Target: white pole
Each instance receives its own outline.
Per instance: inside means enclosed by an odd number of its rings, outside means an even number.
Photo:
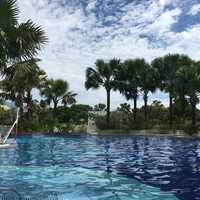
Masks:
[[[20,109],[18,108],[17,108],[17,114],[15,122],[13,124],[6,135],[3,140],[3,144],[5,144],[13,129],[18,122],[19,117],[19,113]]]

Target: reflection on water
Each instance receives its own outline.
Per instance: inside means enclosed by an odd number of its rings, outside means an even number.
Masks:
[[[74,199],[78,200],[85,199],[108,200],[112,199],[131,200],[137,199],[152,200],[156,199],[171,200],[179,199],[184,200],[196,200],[200,199],[200,141],[193,139],[182,139],[166,137],[150,136],[95,136],[78,135],[65,137],[29,136],[18,138],[18,146],[17,150],[11,149],[0,150],[0,186],[14,189],[20,192],[21,195],[28,196],[26,195],[35,196],[39,190],[41,194],[51,190],[59,193],[61,199],[69,200]]]

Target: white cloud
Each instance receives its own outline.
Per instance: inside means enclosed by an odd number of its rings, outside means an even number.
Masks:
[[[193,5],[188,13],[188,15],[192,15],[193,16],[197,15],[200,11],[200,4],[196,4],[194,5]]]
[[[95,9],[96,5],[96,0],[91,0],[88,4],[86,8],[87,11],[90,11]]]
[[[148,25],[147,26],[148,33],[150,33],[156,35],[158,36],[156,37],[162,37],[164,33],[171,31],[170,28],[171,30],[172,25],[176,23],[181,13],[181,10],[178,8],[164,12],[158,17],[156,19],[152,24]],[[144,31],[146,31],[145,29]]]
[[[163,5],[167,5],[172,3],[174,1],[172,0],[159,0],[160,4]]]
[[[159,0],[159,2],[162,6],[166,6],[171,4],[174,5],[178,3],[180,1],[178,0]]]
[[[78,100],[79,103],[94,104],[106,101],[105,96],[105,91],[102,89],[95,91],[88,91],[84,90],[85,72],[86,67],[93,66],[96,59],[100,58],[109,59],[114,57],[118,57],[122,59],[140,57],[144,57],[149,61],[158,56],[171,52],[187,53],[191,56],[196,59],[200,57],[200,53],[198,45],[200,41],[200,30],[199,26],[193,26],[182,32],[178,33],[172,31],[172,26],[178,22],[181,12],[181,8],[175,8],[171,10],[166,10],[163,5],[170,4],[172,1],[152,0],[147,3],[135,4],[135,2],[123,6],[122,1],[120,1],[120,6],[116,8],[122,10],[114,15],[113,11],[108,15],[104,16],[105,13],[98,8],[99,16],[95,15],[94,11],[97,5],[97,1],[91,0],[84,10],[80,4],[72,4],[79,1],[70,1],[72,5],[60,6],[65,4],[64,0],[51,1],[45,0],[19,0],[19,6],[21,11],[20,20],[24,20],[28,17],[43,27],[47,33],[49,38],[49,42],[40,55],[43,61],[39,64],[47,73],[50,77],[57,78],[62,78],[69,81],[71,89],[79,93]],[[112,104],[114,108],[121,102],[126,100],[117,93],[112,93]],[[105,1],[105,5],[100,6],[105,10],[112,10]],[[102,25],[106,22],[108,23],[112,22],[112,25],[108,26]],[[140,35],[145,35],[152,38],[152,42],[146,37]],[[166,104],[166,97],[159,93],[160,97],[165,99]],[[159,43],[165,43],[165,45],[159,45]]]

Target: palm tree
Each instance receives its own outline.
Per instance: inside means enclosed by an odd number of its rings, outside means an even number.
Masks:
[[[192,128],[195,129],[196,125],[196,106],[199,101],[200,87],[200,63],[194,63],[189,66],[180,68],[177,72],[177,84],[181,84],[184,89],[184,97],[188,99],[192,109],[192,114],[191,112],[192,120]]]
[[[139,68],[140,84],[139,82],[140,91],[143,93],[144,107],[145,121],[147,121],[147,112],[148,100],[148,96],[149,92],[154,92],[156,89],[156,84],[155,80],[154,71],[152,67],[147,63],[146,64],[145,60],[141,60],[140,68]]]
[[[31,89],[38,86],[39,80],[40,75],[44,73],[37,65],[38,59],[34,58],[43,45],[47,42],[47,38],[44,32],[41,27],[35,24],[30,20],[23,23],[19,23],[18,20],[19,11],[17,5],[16,0],[1,0],[0,5],[0,72],[5,79],[1,84],[3,90],[1,94],[6,98],[10,98],[11,100],[15,101],[16,105],[23,109],[23,103],[26,99],[28,104],[32,103],[31,102]]]
[[[32,90],[35,88],[39,88],[41,83],[46,76],[45,72],[38,67],[36,59],[31,61],[27,61],[16,65],[6,70],[6,77],[5,79],[1,81],[1,90],[2,90],[0,94],[3,98],[7,100],[7,99],[11,100],[15,102],[16,106],[20,107],[22,112],[23,112],[23,103],[27,103],[28,111],[28,115],[30,118],[32,114],[31,109],[33,101],[32,100]],[[32,70],[27,70],[30,68]]]
[[[156,75],[157,82],[159,86],[160,89],[165,91],[169,93],[169,115],[170,127],[172,127],[173,117],[173,100],[175,96],[175,87],[176,71],[179,69],[180,65],[180,55],[178,54],[169,54],[161,58],[155,58],[157,59],[153,60],[152,65],[155,71]]]
[[[123,103],[119,105],[121,106],[117,108],[117,111],[122,112],[127,114],[131,113],[131,105],[127,103]]]
[[[11,40],[12,39],[7,36],[12,32],[13,27],[16,27],[17,23],[18,13],[19,13],[18,9],[16,5],[16,1],[14,0],[1,0],[0,3],[0,67],[1,69],[6,67],[7,58],[9,57],[8,54],[8,49],[9,43]]]
[[[181,55],[180,58],[179,64],[180,66],[176,73],[175,84],[175,89],[177,97],[181,104],[181,110],[183,121],[185,120],[185,111],[187,104],[188,103],[186,98],[187,90],[187,84],[186,84],[188,80],[187,81],[187,77],[185,73],[187,72],[187,68],[190,68],[193,63],[193,62],[189,57],[185,55]]]
[[[70,91],[68,92],[63,96],[62,102],[66,108],[67,106],[68,105],[72,105],[76,103],[76,98],[74,98],[78,95],[72,91]]]
[[[105,111],[106,107],[106,105],[101,103],[98,104],[94,106],[94,111]]]
[[[72,97],[75,98],[76,94],[68,91],[69,87],[69,86],[68,82],[61,79],[53,80],[55,79],[50,79],[46,81],[41,88],[41,95],[45,97],[49,105],[52,103],[53,103],[53,107],[54,111],[56,111],[58,104],[58,103],[62,101],[63,102],[68,103],[69,103],[69,97],[72,98]],[[67,98],[68,98],[68,102],[67,102]],[[75,99],[72,100],[75,101]]]
[[[44,32],[41,27],[35,24],[30,20],[29,20],[24,23],[18,23],[18,18],[19,12],[18,8],[16,4],[16,0],[1,0],[0,5],[0,69],[3,74],[5,70],[11,66],[20,63],[18,62],[23,62],[33,58],[47,41],[47,37],[46,37]]]
[[[88,90],[92,88],[93,89],[97,89],[101,86],[105,88],[107,95],[107,123],[109,126],[110,116],[110,94],[112,89],[114,89],[115,83],[115,73],[116,69],[120,66],[120,60],[116,59],[113,59],[108,62],[106,62],[103,60],[97,60],[95,64],[95,69],[91,68],[87,68],[86,73],[86,74],[85,88]]]
[[[144,60],[142,59],[131,59],[124,61],[124,62],[122,66],[121,66],[117,72],[115,77],[116,81],[116,85],[115,89],[119,90],[119,92],[125,96],[127,100],[133,100],[134,102],[134,106],[133,115],[134,123],[136,123],[137,109],[137,102],[139,94],[139,89],[140,79],[139,70],[144,64]]]

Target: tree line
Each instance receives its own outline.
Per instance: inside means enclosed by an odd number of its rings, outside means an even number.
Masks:
[[[55,111],[59,103],[61,103],[65,106],[73,104],[77,101],[75,98],[77,94],[69,90],[69,86],[68,82],[61,79],[56,80],[48,78],[44,70],[40,68],[38,63],[42,60],[37,57],[42,48],[49,42],[45,32],[42,27],[36,24],[32,21],[30,19],[24,22],[20,23],[18,19],[19,17],[19,11],[16,0],[1,0],[0,3],[0,73],[1,77],[0,86],[0,95],[1,101],[10,100],[15,103],[15,105],[21,109],[21,113],[23,113],[25,104],[27,109],[26,118],[29,119],[32,117],[34,109],[39,106],[41,109],[52,104]],[[33,98],[32,93],[34,89],[39,89],[40,95],[44,98],[39,102]]]
[[[60,79],[57,80],[49,79],[44,71],[39,66],[40,59],[38,59],[38,55],[42,48],[49,42],[45,32],[41,27],[30,20],[20,23],[18,19],[19,13],[16,0],[0,0],[0,73],[1,77],[0,86],[0,98],[3,100],[10,100],[14,102],[16,106],[20,107],[22,114],[24,109],[24,103],[29,111],[25,114],[27,119],[31,118],[35,109],[39,108],[44,109],[53,105],[53,112],[55,117],[58,105],[62,104],[66,107],[76,102],[76,93],[70,91],[68,82]],[[107,122],[109,125],[110,115],[111,91],[119,91],[128,100],[132,100],[134,105],[133,112],[133,120],[136,124],[138,115],[137,110],[138,97],[142,95],[144,102],[144,120],[148,121],[148,100],[149,94],[159,90],[169,94],[169,121],[170,127],[172,127],[174,118],[174,104],[178,101],[181,107],[183,123],[186,116],[186,109],[189,105],[191,109],[191,115],[192,127],[196,128],[196,108],[199,101],[200,75],[200,62],[193,61],[188,55],[171,54],[154,59],[150,64],[142,58],[130,59],[123,61],[119,59],[112,59],[108,61],[102,60],[97,60],[94,68],[87,68],[85,85],[86,89],[98,89],[101,85],[106,89],[107,99]],[[43,99],[39,102],[33,98],[32,93],[35,88],[39,90]]]
[[[173,106],[175,102],[179,101],[181,106],[183,123],[185,118],[185,109],[188,104],[191,108],[191,114],[192,128],[196,129],[196,116],[197,104],[199,103],[200,81],[200,62],[192,60],[189,56],[180,54],[169,54],[162,57],[155,58],[150,64],[144,58],[128,59],[122,62],[120,59],[113,59],[106,61],[101,59],[96,61],[94,68],[89,67],[86,71],[85,89],[97,89],[101,86],[105,88],[107,96],[107,120],[108,126],[110,119],[110,95],[111,91],[118,91],[128,100],[132,100],[134,105],[133,112],[133,120],[135,124],[137,121],[137,107],[138,97],[141,95],[144,101],[144,118],[146,122],[148,118],[147,106],[149,94],[159,90],[168,94],[169,96],[169,124],[172,129],[174,114]]]

